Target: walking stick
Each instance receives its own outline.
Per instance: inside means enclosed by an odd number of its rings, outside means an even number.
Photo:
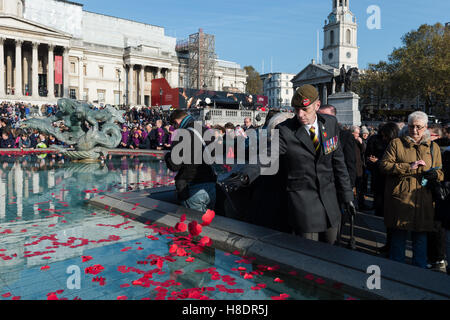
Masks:
[[[356,243],[354,235],[354,222],[356,214],[356,209],[355,211],[354,207],[350,207],[348,212],[350,216],[350,237],[349,248],[352,250],[356,250]]]

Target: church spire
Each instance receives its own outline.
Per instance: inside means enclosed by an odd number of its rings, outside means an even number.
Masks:
[[[332,0],[332,11],[329,15],[324,27],[324,46],[322,50],[322,59],[323,63],[339,69],[344,64],[347,68],[354,67],[358,67],[357,27],[356,18],[350,10],[349,7],[349,0]]]
[[[332,0],[333,10],[333,12],[335,12],[339,10],[342,11],[349,10],[349,0]]]

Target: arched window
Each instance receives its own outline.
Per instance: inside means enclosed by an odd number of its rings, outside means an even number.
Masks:
[[[330,32],[330,45],[333,45],[334,43],[334,32],[332,29]]]
[[[349,29],[347,29],[346,34],[346,40],[348,44],[351,44],[351,30]]]

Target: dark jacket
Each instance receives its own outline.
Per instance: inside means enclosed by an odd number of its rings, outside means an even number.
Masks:
[[[35,148],[37,144],[37,140],[39,136],[37,133],[37,135],[35,134],[31,134],[29,137],[30,143],[31,141],[30,148]]]
[[[363,157],[364,153],[363,151],[364,147],[363,144],[358,141],[354,139],[355,153],[355,161],[356,159],[355,165],[356,173],[356,177],[361,178],[363,175],[364,166],[363,161]]]
[[[203,154],[202,144],[198,137],[191,131],[187,128],[194,128],[194,120],[191,116],[187,116],[181,124],[180,129],[185,129],[184,133],[188,133],[190,137],[190,152],[191,156],[187,163],[175,164],[171,158],[173,149],[183,142],[182,138],[177,141],[176,140],[172,142],[172,150],[165,155],[165,161],[168,168],[172,171],[177,172],[175,179],[175,183],[179,202],[188,199],[189,195],[188,184],[197,183],[216,182],[216,176],[211,166],[204,163],[202,155],[198,155],[195,157],[195,152],[197,147],[199,147]],[[202,126],[202,132],[198,132],[202,135],[208,128]],[[201,164],[195,164],[195,158],[200,159]],[[179,132],[175,131],[174,136],[181,133]],[[183,151],[178,154],[183,157]]]
[[[436,201],[436,220],[441,221],[442,223],[442,227],[450,231],[450,195],[443,201]],[[450,147],[447,147],[442,154],[442,169],[444,173],[444,180],[448,188],[450,188]]]
[[[388,145],[382,138],[381,135],[377,134],[369,138],[367,143],[367,147],[365,153],[366,166],[371,173],[372,177],[371,188],[373,193],[377,195],[384,195],[385,179],[385,175],[381,173],[379,168],[380,162],[383,156]],[[377,162],[373,163],[367,159],[371,156],[375,156],[378,160]]]
[[[153,150],[157,149],[157,147],[161,145],[159,145],[158,136],[158,129],[159,128],[155,127],[150,132],[147,137],[149,140],[150,145],[150,149],[154,149]]]
[[[279,142],[280,165],[286,171],[285,178],[289,222],[296,233],[322,232],[331,227],[337,227],[341,220],[341,210],[338,202],[346,202],[354,200],[350,179],[344,159],[341,142],[339,140],[339,129],[336,117],[318,114],[319,131],[321,144],[318,155],[316,156],[313,143],[308,133],[296,117],[287,120],[276,127],[279,131]],[[254,165],[245,172],[252,183],[260,173]],[[338,141],[333,150],[329,150],[326,155],[325,148],[333,139]]]
[[[22,139],[22,136],[19,141],[19,146],[17,147],[22,148],[30,148],[31,146],[31,142],[30,138],[26,139],[27,140]]]
[[[349,175],[352,187],[355,187],[356,183],[356,177],[358,176],[357,171],[357,162],[355,154],[356,150],[355,140],[352,134],[349,130],[345,130],[340,127],[339,137],[342,147],[342,151],[344,155],[345,162]]]
[[[0,148],[13,148],[15,147],[15,143],[14,139],[10,136],[9,135],[8,139],[4,140],[3,138],[0,138]]]

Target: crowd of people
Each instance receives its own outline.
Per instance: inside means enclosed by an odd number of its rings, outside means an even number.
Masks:
[[[406,122],[386,122],[377,127],[363,126],[346,127],[337,123],[336,110],[332,105],[321,105],[317,91],[314,87],[306,85],[297,89],[292,100],[294,114],[290,116],[270,111],[263,129],[277,128],[279,132],[279,169],[277,175],[262,175],[263,164],[244,166],[219,183],[227,195],[225,208],[218,209],[221,202],[219,189],[213,187],[215,182],[214,170],[205,160],[200,164],[188,163],[176,164],[172,162],[171,153],[167,153],[165,158],[168,168],[178,173],[175,179],[179,203],[196,210],[214,209],[232,217],[274,229],[295,234],[303,238],[333,244],[337,244],[345,219],[356,214],[356,209],[370,211],[383,218],[387,232],[386,245],[379,250],[392,260],[405,263],[406,243],[409,234],[412,240],[412,265],[445,272],[450,253],[449,197],[439,199],[435,191],[442,181],[450,182],[450,127],[430,123],[427,115],[419,111],[410,114]],[[193,120],[188,113],[178,110],[171,115],[171,123],[177,128],[189,129],[193,140],[204,132],[194,133]],[[227,140],[229,130],[236,136],[245,134],[251,125],[247,120],[243,126],[228,124],[223,127],[213,127]]]
[[[432,195],[430,184],[450,180],[450,127],[429,122],[426,113],[416,112],[409,115],[407,122],[391,121],[376,126],[344,126],[336,122],[336,108],[330,105],[321,105],[316,91],[308,87],[300,87],[292,98],[293,113],[270,110],[262,127],[254,126],[250,118],[246,118],[241,126],[228,123],[223,126],[204,126],[203,130],[215,129],[218,136],[228,139],[246,135],[247,130],[279,129],[281,138],[280,155],[284,160],[280,164],[280,170],[275,177],[262,177],[246,171],[231,175],[223,185],[230,192],[250,186],[261,189],[245,197],[241,213],[235,216],[253,223],[293,233],[308,239],[323,241],[333,244],[337,242],[345,216],[341,212],[351,212],[353,208],[362,211],[373,211],[375,215],[383,218],[387,229],[387,241],[380,251],[395,261],[405,262],[405,246],[408,232],[412,234],[413,252],[413,265],[441,270],[446,268],[445,259],[449,259],[450,239],[449,205],[447,200],[436,200]],[[122,137],[119,148],[132,149],[166,150],[166,164],[169,169],[179,173],[175,179],[179,201],[185,206],[202,211],[215,207],[217,194],[214,187],[216,176],[208,164],[176,165],[170,162],[170,151],[173,147],[172,137],[176,129],[193,127],[194,118],[188,112],[179,110],[171,113],[157,108],[121,108],[125,110],[125,122],[121,125]],[[21,104],[3,103],[0,108],[0,148],[47,148],[53,145],[65,145],[52,136],[48,136],[35,130],[29,131],[20,128],[21,121],[35,115],[44,116],[55,115],[58,111],[58,105],[46,105],[38,108]],[[288,223],[283,226],[278,223],[284,220],[273,216],[273,212],[284,212]],[[225,157],[235,158],[237,149],[233,148],[224,152]],[[258,216],[244,208],[253,203],[253,208],[259,208]],[[270,205],[261,206],[261,197],[274,200]],[[286,181],[284,175],[291,177]]]
[[[70,147],[52,136],[41,133],[36,130],[32,130],[22,129],[20,125],[22,121],[34,116],[45,117],[55,115],[59,110],[58,105],[43,105],[39,107],[21,103],[11,103],[3,102],[0,107],[0,149],[7,148],[47,148],[53,145],[59,145],[65,147]],[[168,150],[170,147],[172,134],[175,129],[167,123],[168,113],[158,108],[129,108],[121,106],[121,109],[126,111],[124,115],[125,121],[122,127],[122,139],[118,148],[137,149]],[[62,123],[61,130],[69,130]]]

